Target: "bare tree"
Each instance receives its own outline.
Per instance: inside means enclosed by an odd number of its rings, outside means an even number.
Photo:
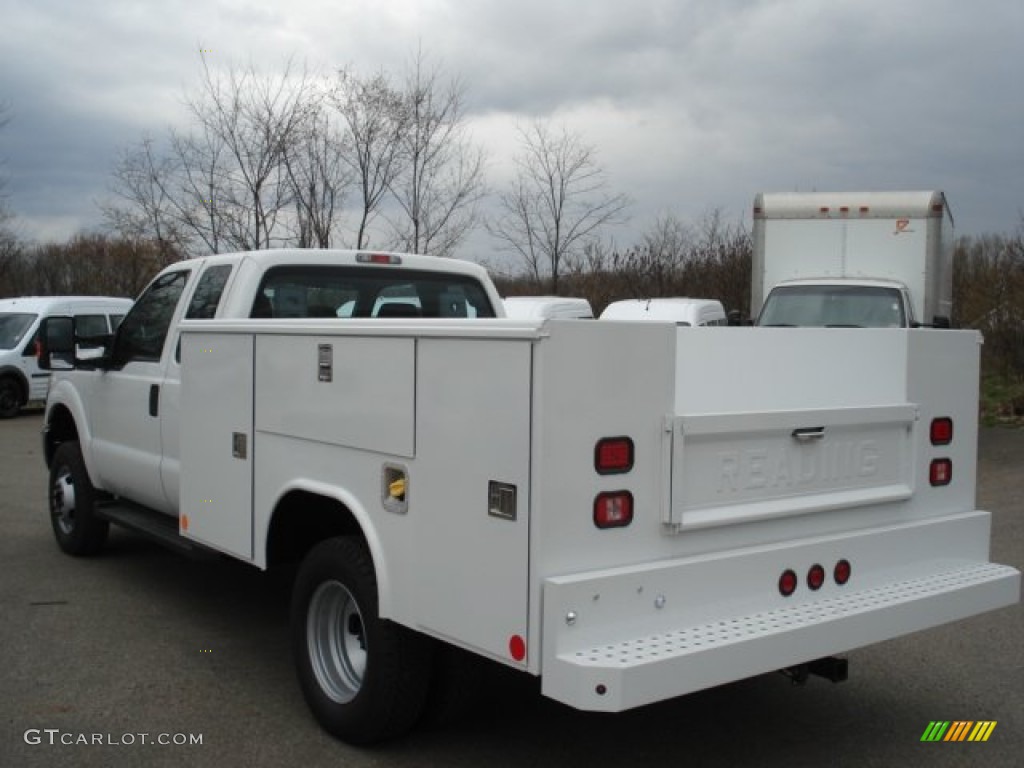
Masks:
[[[166,153],[158,153],[156,143],[148,138],[125,152],[114,169],[112,189],[119,202],[105,206],[105,215],[116,231],[128,237],[143,236],[191,253],[259,249],[297,240],[302,245],[329,244],[343,192],[344,179],[339,170],[338,141],[323,109],[323,95],[306,69],[297,70],[290,60],[280,75],[260,75],[253,66],[214,71],[207,54],[201,54],[201,86],[184,100],[193,120],[190,131],[170,130]]]
[[[369,228],[401,166],[400,151],[404,125],[401,95],[392,86],[384,73],[364,79],[344,70],[339,73],[337,85],[330,95],[330,100],[342,118],[347,129],[351,151],[344,156],[354,176],[361,203],[354,246],[358,249],[366,247],[369,240]]]
[[[310,101],[312,82],[307,71],[294,72],[290,60],[279,77],[261,76],[252,65],[244,69],[229,68],[222,77],[211,70],[207,56],[202,54],[203,75],[200,95],[187,99],[187,105],[200,129],[198,148],[209,156],[222,147],[227,159],[215,175],[219,183],[212,185],[213,193],[221,196],[210,203],[224,219],[226,235],[232,246],[241,249],[270,248],[278,240],[278,219],[291,202],[291,191],[283,159],[314,111]]]
[[[620,222],[629,203],[626,195],[609,193],[604,172],[597,162],[595,149],[583,143],[581,137],[563,128],[555,132],[544,122],[536,122],[526,129],[520,129],[522,152],[516,159],[516,176],[509,189],[499,195],[499,215],[488,223],[488,230],[504,247],[519,256],[537,281],[546,273],[551,279],[552,290],[557,293],[560,274],[565,261],[581,253],[583,246],[593,239],[604,226]]]
[[[350,143],[335,123],[323,100],[319,99],[298,132],[297,139],[288,146],[283,158],[291,188],[296,212],[297,247],[330,247],[348,188],[354,184],[355,175],[349,162]]]
[[[403,98],[403,124],[400,173],[392,181],[390,187],[402,214],[391,222],[396,246],[405,251],[449,256],[477,222],[476,204],[485,192],[484,177],[485,154],[471,143],[466,131],[464,107],[464,87],[457,78],[443,83],[441,69],[429,67],[422,52],[418,52],[406,76]]]
[[[187,250],[189,242],[187,219],[184,219],[177,193],[178,175],[182,167],[178,157],[159,155],[152,138],[146,136],[136,145],[130,146],[122,152],[112,173],[111,191],[121,200],[120,204],[108,202],[100,206],[110,226],[124,238],[135,240],[143,239],[155,242],[162,253],[182,253]]]

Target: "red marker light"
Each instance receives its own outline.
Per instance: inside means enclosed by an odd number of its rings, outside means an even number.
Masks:
[[[402,263],[400,256],[393,254],[360,252],[356,254],[356,263],[386,265],[398,265]]]
[[[833,574],[835,582],[840,586],[844,585],[849,581],[852,571],[852,567],[849,561],[844,558],[836,563]]]
[[[791,569],[786,569],[779,578],[778,586],[780,593],[785,597],[791,596],[796,590],[798,583],[798,578],[795,572]]]
[[[825,580],[825,569],[819,564],[815,564],[808,570],[807,581],[808,586],[812,591],[816,591],[821,588]]]
[[[516,661],[522,661],[526,655],[526,643],[523,637],[518,635],[512,635],[509,640],[509,652],[511,657]]]

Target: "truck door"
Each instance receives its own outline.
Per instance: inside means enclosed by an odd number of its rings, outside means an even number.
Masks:
[[[176,512],[179,508],[179,500],[181,408],[181,350],[180,331],[175,328],[167,345],[172,351],[164,370],[164,377],[160,399],[160,451],[161,455],[160,474],[168,509]],[[196,282],[195,290],[191,292],[184,319],[209,319],[215,316],[233,268],[233,264],[210,264],[200,273]]]
[[[179,307],[192,270],[180,269],[162,274],[147,289],[126,316],[119,327],[111,354],[111,367],[101,374],[96,384],[89,417],[92,433],[91,452],[98,481],[104,489],[130,500],[161,511],[173,512],[164,491],[160,473],[162,453],[161,438],[161,417],[165,372],[175,352],[173,343],[168,343],[169,330],[179,313]]]

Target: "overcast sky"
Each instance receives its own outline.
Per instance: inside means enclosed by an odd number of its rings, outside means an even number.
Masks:
[[[417,48],[465,81],[473,136],[490,154],[490,184],[501,188],[515,148],[515,127],[539,117],[569,126],[594,147],[613,189],[633,198],[631,224],[614,234],[621,245],[669,212],[689,222],[714,209],[749,224],[749,208],[756,191],[945,189],[960,234],[1013,233],[1024,210],[1024,4],[1018,0],[384,0],[289,0],[285,2],[159,0],[0,0],[0,103],[8,104],[10,121],[0,133],[0,161],[18,231],[24,238],[56,241],[103,224],[96,202],[104,198],[116,153],[145,134],[162,135],[170,124],[186,126],[182,95],[198,86],[200,48],[212,49],[213,60],[279,71],[289,56],[326,71],[342,66],[400,74]]]

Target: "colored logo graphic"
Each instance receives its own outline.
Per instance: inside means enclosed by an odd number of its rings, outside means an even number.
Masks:
[[[969,741],[974,742],[988,741],[998,721],[931,721],[921,737],[921,742],[936,742],[940,741],[955,742]]]

